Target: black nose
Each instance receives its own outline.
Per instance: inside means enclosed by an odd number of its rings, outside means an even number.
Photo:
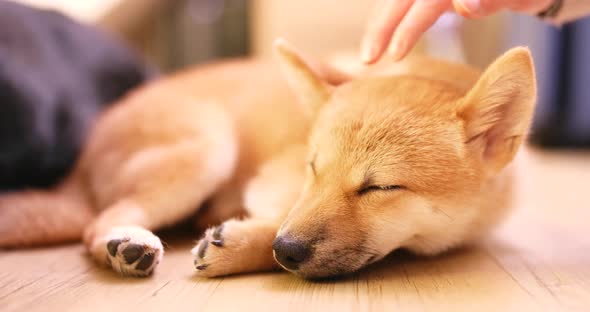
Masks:
[[[276,260],[284,267],[290,270],[297,270],[300,264],[301,264],[308,260],[311,254],[311,248],[306,243],[292,238],[288,236],[280,236],[274,239],[272,246],[275,254]]]

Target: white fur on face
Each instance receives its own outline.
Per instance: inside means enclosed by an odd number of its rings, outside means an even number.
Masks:
[[[420,232],[425,219],[431,217],[430,205],[426,200],[418,198],[414,198],[411,200],[403,201],[403,207],[385,207],[377,214],[368,214],[367,216],[370,226],[367,230],[368,236],[367,242],[372,245],[372,249],[377,252],[383,257],[401,246],[415,235]],[[405,196],[401,194],[398,196]]]

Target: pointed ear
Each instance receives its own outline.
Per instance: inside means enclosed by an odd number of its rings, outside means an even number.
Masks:
[[[536,100],[536,86],[534,69],[530,51],[526,48],[519,47],[510,50],[500,57],[488,67],[475,85],[461,101],[458,110],[458,115],[464,122],[467,145],[478,154],[485,163],[489,173],[495,174],[507,165],[514,157],[522,141],[526,138],[532,117]]]
[[[302,103],[308,106],[311,112],[315,114],[324,103],[329,99],[331,92],[330,86],[316,73],[309,66],[295,50],[286,40],[280,38],[274,41],[274,50],[276,54],[283,73],[289,85],[297,95]]]

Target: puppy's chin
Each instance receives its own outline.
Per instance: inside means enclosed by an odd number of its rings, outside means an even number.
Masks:
[[[364,252],[359,252],[358,254],[350,253],[345,255],[335,251],[333,256],[315,256],[306,263],[302,264],[297,270],[287,270],[290,272],[308,280],[320,280],[324,279],[344,276],[352,273],[377,260],[380,256]]]

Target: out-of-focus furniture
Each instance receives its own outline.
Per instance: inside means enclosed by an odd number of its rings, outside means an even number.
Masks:
[[[163,7],[173,4],[175,0],[166,1],[164,0],[89,0],[83,1],[61,0],[15,0],[18,2],[36,7],[57,10],[80,21],[91,24],[95,24],[117,33],[128,34],[132,33],[138,28],[143,26],[149,22],[154,15],[161,14]]]
[[[252,0],[250,24],[252,31],[251,41],[253,54],[264,56],[269,56],[272,52],[272,42],[277,37],[284,37],[302,50],[308,53],[321,56],[338,51],[352,52],[357,50],[367,17],[374,0],[364,1],[350,1],[328,0],[321,1],[307,0],[290,1],[286,0]]]
[[[57,10],[81,22],[96,25],[114,34],[127,42],[147,59],[152,62],[159,65],[161,62],[160,37],[163,19],[179,0],[86,0],[82,1],[64,0],[15,0],[21,3],[40,8]]]
[[[537,108],[534,123],[536,129],[532,132],[535,143],[548,148],[590,148],[590,90],[587,83],[590,78],[590,46],[589,42],[590,34],[590,16],[557,28],[531,17],[523,16],[513,16],[511,20],[512,30],[510,34],[510,45],[525,45],[531,48],[535,62],[538,87],[538,95]]]
[[[100,22],[106,15],[108,15],[121,5],[127,1],[123,0],[115,0],[83,1],[61,0],[17,0],[14,2],[17,2],[40,8],[54,9],[62,12],[81,21],[92,23]],[[149,2],[149,0],[147,1],[140,0],[139,2]]]

